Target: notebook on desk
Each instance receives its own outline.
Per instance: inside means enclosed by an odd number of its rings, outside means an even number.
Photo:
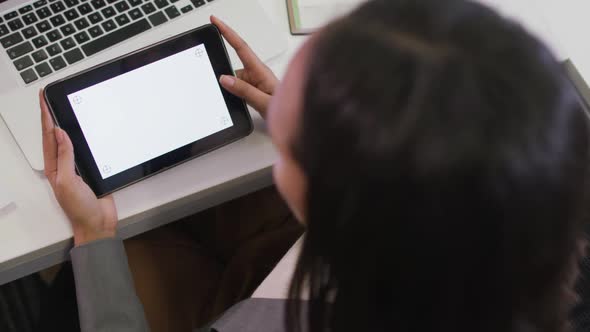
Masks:
[[[351,11],[366,0],[287,0],[287,5],[289,17],[290,28],[292,35],[310,34],[333,19],[334,19]]]
[[[293,35],[309,34],[338,17],[346,14],[368,0],[286,0],[291,31]],[[537,3],[531,0],[475,0],[498,11],[503,15],[516,20],[520,22],[530,31],[541,38],[556,54],[560,60],[564,61],[569,57],[560,41],[552,30],[543,8]]]

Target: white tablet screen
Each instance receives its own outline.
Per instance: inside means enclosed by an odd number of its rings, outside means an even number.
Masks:
[[[205,47],[202,44],[76,92],[67,96],[79,123],[101,175],[105,179],[126,170],[232,126],[234,126]]]

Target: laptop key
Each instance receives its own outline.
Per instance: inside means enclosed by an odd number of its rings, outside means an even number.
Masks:
[[[157,26],[164,23],[168,20],[162,12],[158,12],[154,14],[153,13],[150,17],[149,15],[149,19],[153,26]]]
[[[115,29],[116,29],[117,25],[116,24],[112,19],[109,19],[109,20],[102,23],[102,25],[103,29],[107,32],[109,32]]]
[[[128,13],[132,20],[136,20],[141,18],[144,15],[139,8],[135,8]]]
[[[129,9],[130,8],[126,1],[124,0],[122,1],[121,1],[116,4],[115,3],[115,7],[119,13],[123,12]]]
[[[145,18],[125,26],[100,38],[94,40],[86,44],[81,46],[82,49],[86,56],[90,56],[110,47],[123,41],[139,34],[150,29],[151,27],[148,21]]]
[[[63,50],[68,50],[76,46],[76,44],[72,37],[70,37],[61,41],[60,40],[61,47],[62,45]]]
[[[93,9],[91,7],[88,3],[84,3],[78,7],[78,9],[82,15],[85,15],[91,12],[92,12]]]
[[[38,79],[38,77],[32,68],[30,69],[28,69],[20,73],[20,74],[22,78],[25,83],[26,84],[30,83]]]
[[[74,7],[75,6],[79,4],[79,1],[77,0],[64,0],[64,2],[68,8]]]
[[[85,57],[84,56],[80,50],[81,49],[77,48],[67,52],[63,55],[66,60],[70,65],[83,59]]]
[[[57,30],[53,30],[47,33],[47,36],[50,42],[53,42],[58,40],[62,38],[62,37],[59,31],[56,29]]]
[[[101,12],[105,18],[109,18],[116,15],[116,13],[115,9],[111,6],[110,7],[104,8]]]
[[[172,19],[176,18],[176,17],[180,16],[180,12],[177,10],[175,6],[171,6],[167,8],[166,7],[165,11],[169,18]]]
[[[38,34],[35,28],[31,26],[24,29],[22,31],[23,36],[27,39],[29,39],[37,35]]]
[[[32,24],[38,21],[38,20],[37,16],[33,13],[29,13],[27,14],[22,16],[22,18],[25,24],[28,25]]]
[[[44,62],[34,67],[35,69],[35,70],[40,77],[44,77],[52,73],[52,71],[48,63],[46,62]]]
[[[122,14],[116,17],[115,18],[116,22],[120,25],[118,26],[122,26],[130,22],[129,18],[126,14]]]
[[[20,29],[24,26],[21,20],[18,18],[8,22],[8,25],[12,31],[15,31]]]
[[[47,1],[45,0],[41,0],[34,2],[33,5],[35,8],[39,8],[47,4]]]
[[[91,0],[91,3],[93,7],[97,10],[105,6],[107,4],[103,1],[105,0]]]
[[[195,8],[197,8],[206,4],[204,0],[191,0],[192,3]]]
[[[19,9],[19,13],[22,14],[28,13],[29,12],[33,10],[33,7],[30,5],[26,5],[28,6],[25,6]]]
[[[91,39],[90,38],[88,34],[84,31],[82,31],[74,36],[74,37],[78,43],[79,44],[81,44],[86,42]]]
[[[103,34],[103,32],[99,25],[92,27],[88,30],[88,31],[90,35],[94,38],[95,38]]]
[[[94,12],[88,16],[88,18],[92,24],[96,24],[103,20],[102,16],[98,12]]]
[[[142,8],[142,9],[146,15],[148,15],[152,13],[157,10],[156,9],[155,6],[151,3],[146,3],[140,7]]]
[[[47,59],[48,57],[47,52],[46,54],[45,50],[39,50],[37,51],[32,53],[31,55],[37,64],[38,63]]]
[[[48,21],[44,20],[46,21],[39,22],[41,23],[36,24],[37,30],[41,33],[43,33],[51,29],[51,27]]]
[[[26,41],[26,42],[20,44],[8,50],[7,49],[8,56],[9,54],[10,59],[14,59],[18,58],[23,55],[29,53],[34,50],[34,49],[30,42]]]
[[[61,1],[57,1],[59,2],[52,3],[50,6],[50,7],[55,14],[56,14],[66,9],[65,8],[65,7]]]
[[[112,4],[118,1],[119,0],[107,0],[108,5],[109,4]]]
[[[68,36],[76,32],[75,28],[71,25],[73,24],[68,24],[66,25],[61,27],[60,29],[62,33],[64,36]]]
[[[71,9],[64,12],[64,15],[68,21],[71,21],[78,18],[79,16],[78,11],[77,13],[76,9]]]
[[[47,45],[48,43],[47,38],[46,40],[45,36],[39,36],[33,39],[32,40],[33,45],[37,48],[41,48]]]
[[[129,4],[133,7],[135,7],[141,4],[142,2],[142,0],[128,0]]]
[[[89,25],[88,20],[87,22],[86,18],[80,18],[74,22],[74,24],[78,30],[82,30],[86,29]]]
[[[57,15],[52,17],[51,16],[50,20],[53,26],[56,27],[57,27],[65,23],[66,22],[62,15],[60,14]]]
[[[193,10],[193,7],[190,5],[188,5],[186,6],[182,8],[181,7],[181,12],[183,13],[187,13]]]
[[[67,65],[64,60],[61,56],[57,56],[57,57],[50,59],[49,62],[54,70],[57,71],[63,68]]]
[[[13,62],[14,66],[16,67],[18,71],[21,71],[33,65],[33,61],[30,57],[30,56],[27,55]]]
[[[51,45],[48,47],[46,49],[49,55],[49,56],[53,56],[58,54],[62,52],[62,51],[59,45],[57,43],[52,45]]]
[[[0,38],[0,42],[4,48],[7,48],[15,45],[23,41],[24,40],[19,32],[16,32],[1,39]]]
[[[8,28],[5,24],[0,24],[0,37],[2,37],[8,34],[9,33],[9,29]]]
[[[37,16],[41,19],[44,19],[52,15],[52,14],[48,7],[44,7],[36,11]]]
[[[4,15],[4,19],[7,20],[9,20],[18,16],[18,13],[15,11],[8,13]]]
[[[155,0],[154,2],[156,6],[160,9],[161,9],[169,5],[169,4],[167,0]]]

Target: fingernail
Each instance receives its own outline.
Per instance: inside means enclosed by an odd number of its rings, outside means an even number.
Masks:
[[[235,77],[227,75],[222,75],[220,80],[222,84],[222,85],[230,87],[234,85],[236,81]]]
[[[60,144],[63,142],[63,132],[61,128],[55,128],[55,133],[56,139],[59,145]]]

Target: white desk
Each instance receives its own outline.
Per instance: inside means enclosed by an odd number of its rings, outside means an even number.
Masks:
[[[267,136],[261,119],[255,114],[256,130],[252,135],[241,141],[167,171],[116,193],[115,198],[120,218],[120,235],[126,238],[157,227],[177,219],[266,186],[271,183],[270,168],[275,158],[275,152]],[[0,121],[0,154],[2,162],[0,180],[0,189],[9,191],[14,204],[0,210],[0,284],[40,270],[67,259],[67,252],[71,245],[71,231],[67,221],[53,197],[51,190],[43,175],[31,170],[4,123]],[[590,4],[583,0],[565,0],[558,4],[551,0],[536,0],[534,6],[544,10],[553,28],[553,33],[558,39],[564,54],[571,54],[578,67],[586,77],[590,77],[590,47],[585,47],[583,27],[590,27],[583,17],[590,14]],[[288,37],[289,47],[288,52],[268,62],[272,69],[281,77],[289,60],[304,38],[289,36],[285,0],[259,0],[277,24],[278,28]],[[291,259],[272,274],[277,275],[295,261]],[[518,0],[501,0],[510,4]],[[289,257],[297,257],[294,250]]]
[[[271,166],[275,158],[274,148],[267,136],[264,124],[258,114],[253,114],[256,129],[251,136],[214,152],[181,165],[116,193],[115,198],[120,220],[120,235],[125,238],[141,233],[271,184]],[[7,191],[14,203],[0,210],[0,284],[13,280],[66,260],[72,235],[68,222],[55,200],[44,175],[32,170],[25,159],[4,123],[0,120],[0,154],[1,158],[0,191]],[[283,73],[292,55],[304,38],[290,36],[284,0],[259,0],[281,30],[288,37],[289,45],[287,52],[268,62],[278,75]]]

